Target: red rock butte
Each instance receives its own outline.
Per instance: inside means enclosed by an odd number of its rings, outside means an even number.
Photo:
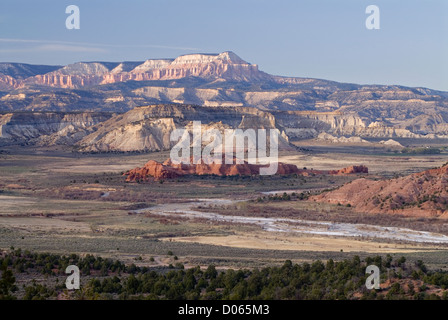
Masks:
[[[368,169],[366,166],[362,165],[358,166],[350,166],[342,169],[336,170],[331,170],[330,169],[329,174],[334,174],[338,175],[343,174],[348,174],[363,173],[367,174],[368,173]]]
[[[168,159],[162,163],[152,160],[149,161],[142,167],[135,168],[123,174],[127,176],[126,181],[131,182],[149,181],[151,178],[155,180],[173,179],[186,175],[206,175],[229,176],[239,175],[243,176],[260,175],[260,168],[269,167],[269,164],[251,164],[246,161],[242,163],[236,163],[235,158],[232,164],[226,164],[224,160],[222,164],[214,163],[207,164],[202,161],[194,165],[191,158],[190,164],[181,163],[177,164],[173,163],[171,159]],[[297,174],[301,175],[320,174],[339,174],[368,173],[367,167],[361,166],[353,166],[339,170],[323,171],[300,169],[295,165],[278,162],[277,175],[286,175]]]

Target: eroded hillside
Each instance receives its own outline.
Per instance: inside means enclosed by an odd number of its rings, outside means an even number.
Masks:
[[[375,181],[367,178],[358,179],[347,184],[336,190],[324,193],[320,195],[313,197],[312,200],[352,206],[359,212],[380,213],[403,214],[415,216],[434,216],[447,218],[448,204],[448,164],[438,168],[432,169],[402,177],[392,179]]]

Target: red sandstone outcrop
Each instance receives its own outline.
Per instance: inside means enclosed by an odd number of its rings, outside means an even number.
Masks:
[[[159,180],[176,178],[185,175],[216,175],[220,176],[247,175],[247,176],[260,174],[260,168],[267,167],[267,165],[250,164],[245,161],[239,165],[235,161],[231,164],[224,164],[224,160],[222,164],[213,163],[209,164],[202,162],[194,165],[191,158],[190,164],[174,164],[171,159],[168,159],[162,163],[152,160],[146,163],[144,167],[132,169],[125,173],[127,177],[126,181],[130,182],[147,181],[150,179]],[[276,174],[281,175],[300,174],[298,175],[324,174],[328,174],[330,171],[321,171],[315,170],[299,169],[296,165],[279,162]],[[346,169],[334,170],[332,174],[341,174],[340,172],[345,174],[358,173],[358,171],[349,169],[354,167],[344,168]],[[361,166],[363,170],[367,171],[367,167]]]
[[[244,175],[247,176],[260,174],[260,168],[266,167],[268,165],[262,165],[250,164],[247,162],[241,163],[225,164],[226,163],[220,164],[214,163],[208,164],[201,162],[197,164],[176,164],[172,163],[171,159],[167,159],[164,163],[160,163],[151,159],[144,167],[132,169],[124,174],[127,175],[126,181],[145,181],[154,178],[154,180],[171,179],[186,175],[214,175],[223,176]],[[300,173],[300,170],[294,165],[279,162],[278,167],[277,174],[289,175],[288,174]]]
[[[329,174],[339,175],[346,174],[367,173],[366,174],[368,173],[368,169],[366,166],[362,165],[358,166],[350,166],[342,169],[336,170],[331,170],[330,169]]]
[[[448,217],[448,164],[440,168],[432,169],[402,177],[386,180],[375,181],[363,178],[351,182],[334,191],[327,192],[311,198],[313,200],[345,205],[350,204],[356,211],[372,213],[397,213],[414,216],[437,216]]]

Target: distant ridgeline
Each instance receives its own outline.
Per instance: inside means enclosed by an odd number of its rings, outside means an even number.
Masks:
[[[70,145],[80,143],[81,149],[92,150],[126,150],[118,146],[108,146],[106,141],[91,143],[81,140],[100,129],[102,135],[97,137],[98,141],[104,138],[107,127],[100,124],[108,120],[112,130],[138,130],[136,123],[146,132],[142,132],[150,143],[139,143],[133,150],[160,150],[163,144],[151,133],[152,129],[162,131],[182,121],[200,120],[204,123],[219,126],[220,121],[229,126],[267,126],[279,128],[286,140],[295,140],[317,138],[322,132],[338,137],[389,138],[448,138],[448,93],[424,88],[412,88],[400,86],[365,85],[349,84],[317,79],[274,76],[259,70],[258,66],[245,61],[232,52],[224,52],[219,54],[191,54],[172,59],[151,59],[139,62],[80,62],[64,66],[45,66],[16,63],[0,63],[0,144],[16,142],[48,145],[62,143]],[[149,115],[137,106],[152,106]],[[26,111],[31,113],[11,114]],[[116,114],[130,112],[123,115]]]

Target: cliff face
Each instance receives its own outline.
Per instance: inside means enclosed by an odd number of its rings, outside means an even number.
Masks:
[[[51,72],[62,67],[59,66],[50,66],[32,65],[20,63],[0,63],[0,90],[9,90],[17,88],[20,86],[23,80],[34,76]]]
[[[356,85],[316,79],[273,76],[260,71],[257,65],[246,62],[230,51],[219,54],[192,54],[170,59],[152,59],[138,62],[80,62],[65,66],[38,66],[15,63],[0,63],[0,111],[60,111],[64,112],[81,111],[103,111],[124,113],[138,106],[157,104],[192,104],[210,107],[253,107],[270,113],[275,119],[276,126],[281,126],[290,139],[317,138],[320,133],[328,133],[335,136],[353,136],[365,138],[448,138],[448,93],[422,88],[409,88],[400,86]],[[252,121],[247,116],[243,122]]]
[[[75,143],[81,136],[86,134],[95,125],[104,121],[113,115],[105,113],[53,113],[55,112],[39,113],[35,113],[9,113],[0,115],[0,142],[7,143],[23,143],[21,142],[49,145],[64,143],[69,144]]]
[[[265,165],[250,164],[246,161],[238,165],[234,160],[234,164],[225,164],[223,159],[222,164],[210,163],[212,164],[206,164],[202,162],[197,164],[189,163],[191,164],[175,164],[168,158],[164,163],[161,163],[151,160],[143,167],[130,170],[123,175],[127,176],[126,181],[133,182],[147,181],[152,178],[157,181],[163,179],[171,179],[186,175],[216,175],[221,176],[244,175],[260,175],[260,169]],[[299,169],[294,165],[282,163],[278,163],[278,167],[277,174],[289,175],[290,174],[298,173]]]
[[[80,62],[43,74],[38,74],[10,83],[9,87],[17,88],[29,85],[41,85],[60,88],[79,88],[119,82],[134,81],[168,80],[195,77],[210,79],[229,79],[237,81],[270,80],[270,76],[258,70],[257,66],[246,62],[230,51],[219,54],[194,54],[181,56],[173,60],[169,59],[149,60],[142,62],[117,63],[95,62]],[[6,77],[3,82],[7,81]]]
[[[128,151],[139,150],[154,151],[170,149],[176,142],[170,142],[170,133],[176,129],[185,129],[192,133],[194,121],[200,121],[202,133],[209,129],[216,129],[224,135],[224,130],[249,129],[279,129],[279,149],[291,149],[287,137],[282,130],[275,122],[273,115],[253,108],[215,108],[186,105],[152,105],[134,109],[124,114],[115,116],[93,128],[94,132],[84,137],[78,144],[81,151]],[[210,141],[203,141],[204,146]]]
[[[200,121],[202,125],[202,130],[217,129],[224,135],[224,130],[249,129],[279,129],[279,147],[287,150],[291,148],[282,127],[277,125],[272,114],[252,108],[236,108],[204,107],[188,105],[150,105],[152,106],[139,107],[122,114],[86,112],[80,113],[38,112],[7,113],[0,115],[0,143],[5,144],[25,142],[29,144],[47,145],[48,146],[58,144],[77,145],[81,151],[107,152],[112,151],[130,151],[143,150],[150,151],[169,150],[175,142],[170,142],[170,133],[177,128],[184,128],[192,133],[193,128],[193,121]],[[208,144],[209,140],[203,143]]]
[[[444,117],[440,114],[432,115],[424,115],[411,119],[399,119],[392,117],[371,118],[367,116],[361,116],[360,112],[350,111],[342,111],[338,110],[333,112],[301,111],[273,112],[278,122],[284,126],[289,138],[295,139],[317,138],[320,133],[327,133],[336,136],[348,136],[366,138],[430,138],[448,138],[448,126],[440,119]],[[426,122],[424,122],[418,120],[424,117]],[[421,124],[416,125],[417,122]]]
[[[363,165],[358,165],[360,166],[352,166],[337,170],[331,170],[330,169],[329,174],[341,175],[348,174],[354,174],[361,173],[366,174],[368,173],[368,169],[367,167]]]
[[[226,130],[273,129],[279,129],[279,149],[284,150],[291,150],[290,140],[315,138],[334,143],[369,143],[361,137],[372,138],[403,137],[418,138],[445,137],[441,135],[423,135],[414,133],[409,130],[384,126],[376,123],[366,125],[365,119],[355,115],[345,115],[338,112],[330,112],[318,113],[309,111],[303,112],[268,112],[249,107],[209,107],[190,105],[163,104],[137,107],[125,113],[119,114],[95,112],[11,112],[0,115],[0,144],[23,143],[47,146],[64,144],[77,147],[80,151],[93,152],[126,151],[150,151],[169,150],[175,143],[170,141],[170,133],[176,129],[186,129],[192,134],[194,121],[201,122],[202,133],[210,129],[216,129],[224,136]],[[212,141],[204,140],[202,145],[206,145]]]
[[[229,79],[239,81],[266,80],[270,79],[268,75],[259,71],[257,66],[248,63],[244,61],[231,52],[225,52],[218,55],[209,55],[197,54],[182,56],[172,61],[168,60],[148,60],[129,72],[112,72],[104,76],[100,84],[120,82],[132,80],[137,81],[162,80],[168,80],[185,78],[189,77]]]
[[[225,163],[224,156],[221,164],[215,163],[207,164],[201,160],[200,163],[194,164],[192,158],[190,158],[190,163],[186,164],[182,163],[178,164],[174,164],[172,160],[168,159],[162,163],[152,160],[148,162],[142,167],[135,168],[124,173],[127,182],[142,182],[154,179],[155,181],[163,179],[173,179],[185,175],[216,175],[220,176],[243,175],[260,175],[260,168],[264,167],[267,165],[250,164],[245,161],[242,163],[237,164],[235,160],[230,164]],[[320,174],[326,174],[337,175],[361,173],[368,173],[367,167],[363,166],[353,166],[339,170],[323,171],[316,170],[300,169],[295,165],[278,162],[276,174],[285,175],[297,174],[306,176]]]
[[[99,126],[98,130],[84,137],[78,144],[81,151],[105,152],[114,151],[153,151],[168,150],[172,145],[170,141],[170,134],[176,127],[172,118],[144,119],[128,122],[113,118]]]
[[[8,90],[13,89],[18,87],[18,81],[12,77],[7,75],[1,75],[0,73],[0,90]]]

